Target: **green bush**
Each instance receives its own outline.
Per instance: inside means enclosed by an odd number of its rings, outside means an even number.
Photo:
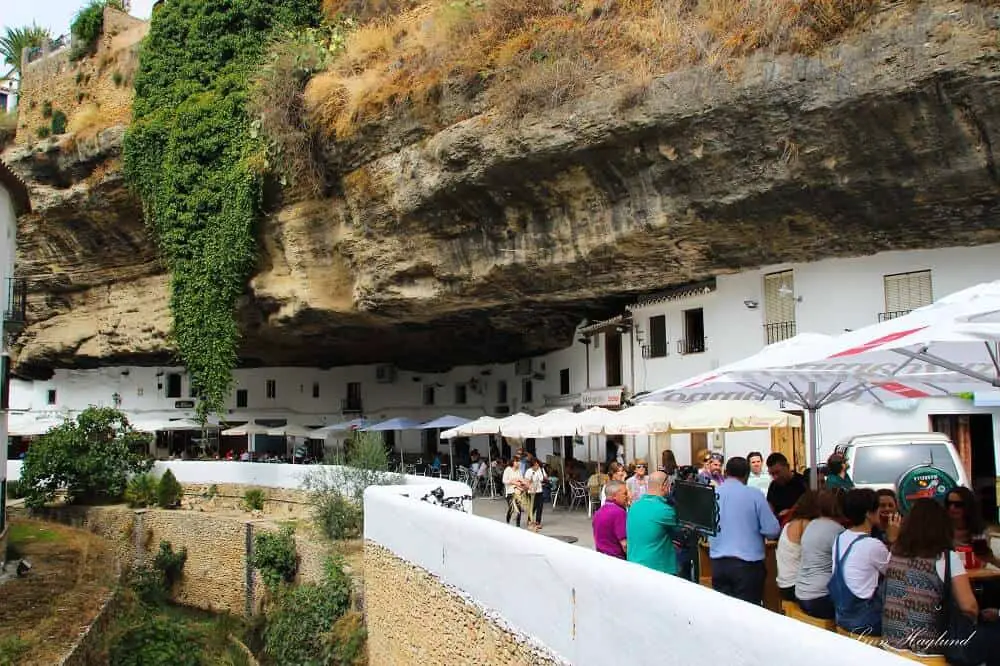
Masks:
[[[42,106],[42,118],[48,119],[52,117],[53,111],[53,106],[51,100],[44,100]]]
[[[367,655],[366,644],[367,634],[363,617],[359,612],[350,611],[338,618],[329,632],[323,635],[322,639],[324,647],[324,663],[335,666],[363,666],[367,664]]]
[[[151,474],[147,473],[143,473],[133,476],[129,481],[125,493],[125,499],[129,506],[133,508],[143,508],[152,506],[156,503],[158,482],[156,478]]]
[[[290,583],[294,581],[298,563],[293,528],[285,526],[278,532],[262,532],[255,535],[251,561],[251,565],[259,572],[266,586],[274,591],[282,583]]]
[[[52,115],[51,122],[51,130],[53,135],[60,135],[65,133],[67,124],[67,118],[64,112],[60,110],[55,110]]]
[[[141,433],[134,431],[123,413],[112,408],[102,407],[89,407],[78,415],[75,421],[67,421],[37,439],[27,451],[20,477],[26,488],[26,504],[33,508],[52,500],[59,489],[65,489],[67,503],[83,501],[115,501],[121,498],[126,489],[129,476],[148,471],[153,463],[146,455],[147,437]]]
[[[354,538],[360,535],[363,525],[363,495],[365,488],[374,485],[394,485],[402,483],[402,476],[388,472],[388,455],[383,441],[379,433],[356,432],[347,445],[348,451],[346,464],[342,466],[318,466],[305,475],[302,485],[310,491],[314,522],[324,535],[333,540]]]
[[[74,17],[70,27],[71,34],[74,40],[73,49],[70,56],[72,60],[77,60],[93,52],[101,35],[103,29],[104,7],[111,7],[122,10],[123,6],[121,0],[93,0],[88,4],[80,9]]]
[[[178,552],[174,553],[171,542],[161,540],[158,551],[151,564],[137,566],[132,573],[130,583],[131,587],[140,601],[148,606],[156,606],[165,602],[182,575],[187,558],[187,549],[183,548]]]
[[[235,310],[256,260],[255,225],[262,213],[264,175],[267,169],[266,146],[247,116],[248,83],[259,68],[269,37],[280,29],[319,24],[320,4],[314,0],[242,0],[238,2],[172,0],[162,4],[141,47],[140,67],[134,81],[133,120],[123,144],[125,178],[143,201],[145,218],[157,240],[163,261],[171,274],[172,338],[199,394],[199,415],[222,409],[230,392],[240,336]]]
[[[326,562],[323,580],[318,584],[309,583],[281,589],[275,604],[268,614],[264,635],[264,652],[272,664],[307,666],[325,666],[329,664],[346,664],[351,662],[332,660],[337,654],[338,636],[330,634],[336,623],[349,609],[352,588],[350,578],[343,572],[343,561],[339,558],[332,558]]]
[[[115,641],[110,651],[109,662],[110,666],[202,666],[201,651],[198,645],[198,637],[185,626],[168,618],[150,613],[139,613],[133,618],[129,625]]]
[[[157,503],[160,508],[173,508],[179,505],[183,492],[183,487],[177,480],[172,471],[169,468],[160,479],[157,488]]]
[[[116,87],[120,87],[124,81],[124,77],[121,72],[115,71],[112,76],[112,81]]]
[[[363,511],[359,503],[345,496],[335,489],[328,492],[322,493],[313,498],[313,517],[315,522],[325,536],[332,540],[340,540],[358,538],[361,534],[363,523]]]
[[[175,584],[180,580],[187,557],[187,551],[186,547],[182,547],[180,551],[175,553],[170,542],[166,541],[161,541],[159,547],[159,551],[154,559],[153,564],[154,568],[162,574],[165,587],[168,592],[172,590]]]
[[[24,497],[26,493],[23,483],[19,480],[6,480],[7,494],[7,499],[20,499]]]
[[[48,126],[41,126],[36,129],[36,135],[41,139],[48,138],[51,134],[51,128]]]
[[[243,508],[248,511],[263,511],[266,499],[266,494],[262,489],[252,488],[245,491],[242,501]]]

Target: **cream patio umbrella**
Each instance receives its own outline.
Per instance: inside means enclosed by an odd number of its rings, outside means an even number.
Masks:
[[[252,422],[248,422],[243,425],[224,430],[220,434],[226,436],[247,436],[248,440],[248,452],[254,453],[254,436],[258,434],[268,434],[270,429],[266,426],[262,426]]]
[[[677,416],[671,423],[671,430],[677,432],[731,431],[760,430],[774,428],[801,427],[802,421],[801,417],[781,411],[761,402],[741,400],[708,400],[677,410]]]

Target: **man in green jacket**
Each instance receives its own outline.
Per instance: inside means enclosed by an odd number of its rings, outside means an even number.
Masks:
[[[674,508],[668,503],[666,497],[669,491],[669,480],[665,473],[658,471],[649,477],[647,491],[628,511],[626,529],[628,540],[627,560],[672,575],[677,574],[677,563],[673,539],[679,528]]]

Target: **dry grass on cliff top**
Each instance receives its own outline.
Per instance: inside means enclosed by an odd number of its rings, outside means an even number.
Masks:
[[[728,68],[736,59],[764,49],[779,53],[811,53],[857,24],[873,10],[878,0],[549,0],[428,0],[416,6],[404,0],[325,0],[327,12],[354,11],[371,20],[351,35],[344,52],[329,70],[313,79],[306,92],[307,109],[315,123],[339,138],[350,136],[364,125],[404,105],[416,118],[434,125],[457,121],[479,93],[507,119],[518,119],[531,112],[554,108],[584,93],[596,80],[605,89],[616,89],[624,107],[639,100],[654,77],[698,62]]]

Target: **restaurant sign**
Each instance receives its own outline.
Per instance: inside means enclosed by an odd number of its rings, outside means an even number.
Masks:
[[[620,407],[622,403],[623,386],[600,389],[588,389],[581,394],[581,406],[585,408],[596,407]]]
[[[957,487],[957,483],[945,472],[935,467],[929,466],[919,466],[913,468],[902,475],[897,484],[897,491],[900,507],[900,512],[905,515],[916,500],[925,498],[934,499],[943,503],[949,492]]]

